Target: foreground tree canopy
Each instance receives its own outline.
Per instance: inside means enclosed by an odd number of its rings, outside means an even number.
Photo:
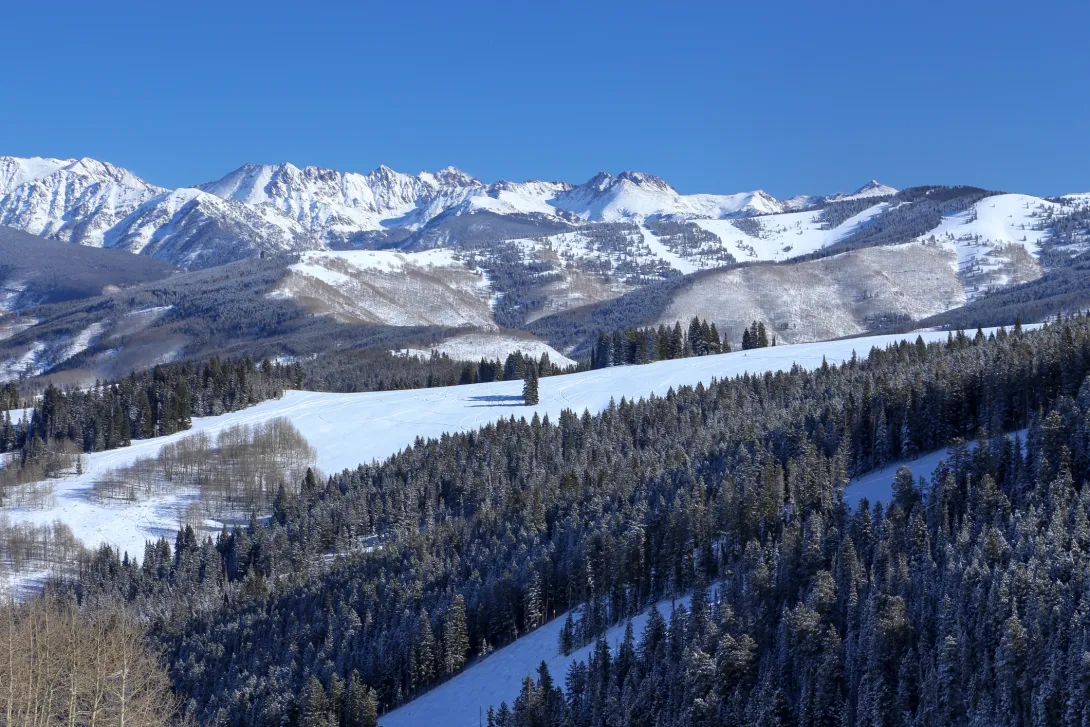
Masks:
[[[29,727],[63,725],[71,727],[158,727],[172,724],[176,702],[166,673],[144,639],[144,630],[132,617],[112,608],[97,610],[91,616],[81,613],[73,604],[42,597],[24,605],[0,604],[0,719],[5,725]]]

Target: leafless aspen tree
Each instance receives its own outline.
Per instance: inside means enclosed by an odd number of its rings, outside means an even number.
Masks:
[[[175,711],[175,702],[165,670],[147,646],[141,626],[129,616],[116,610],[85,617],[73,605],[42,596],[26,604],[8,603],[0,607],[0,698],[5,725],[16,727],[158,727],[168,725]]]

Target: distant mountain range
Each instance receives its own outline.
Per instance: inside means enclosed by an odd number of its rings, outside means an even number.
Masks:
[[[426,231],[456,217],[481,213],[548,225],[578,226],[593,223],[639,222],[647,219],[718,220],[797,211],[833,201],[892,195],[896,190],[873,181],[853,193],[828,197],[804,196],[781,201],[760,190],[731,194],[681,194],[657,176],[638,172],[600,173],[583,184],[538,181],[486,183],[454,168],[409,175],[382,166],[366,175],[290,164],[244,166],[213,182],[172,190],[153,185],[125,169],[97,160],[0,157],[0,224],[56,240],[127,250],[187,268],[209,267],[267,251],[300,251],[350,246],[379,247],[412,245],[410,239],[449,240],[450,234],[428,237]]]
[[[919,324],[1031,321],[1090,305],[1090,194],[1050,199],[967,187],[927,186],[897,190],[873,181],[850,193],[779,200],[763,192],[683,195],[659,177],[637,172],[601,173],[586,182],[484,182],[453,168],[410,176],[382,167],[365,175],[307,167],[246,165],[215,182],[173,190],[150,184],[126,170],[98,161],[0,157],[0,381],[70,369],[78,382],[181,358],[213,355],[306,356],[344,346],[443,348],[474,358],[499,356],[504,345],[553,346],[555,354],[584,358],[599,332],[706,318],[736,344],[750,322],[761,321],[782,342],[814,341]]]

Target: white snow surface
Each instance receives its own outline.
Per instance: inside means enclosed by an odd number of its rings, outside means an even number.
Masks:
[[[695,219],[696,224],[720,238],[724,246],[739,262],[780,261],[817,251],[846,237],[868,221],[888,208],[888,203],[879,203],[850,218],[831,230],[822,229],[823,221],[820,210],[767,215],[747,219],[745,225],[759,225],[759,231],[753,234],[739,227],[730,219],[719,220]]]
[[[194,419],[192,429],[167,437],[136,441],[128,447],[85,455],[83,476],[54,480],[54,506],[42,509],[6,509],[14,522],[27,521],[43,524],[59,519],[71,526],[76,537],[90,548],[106,542],[132,555],[142,553],[145,540],[176,532],[179,511],[189,502],[177,496],[153,498],[134,504],[101,504],[92,497],[92,483],[100,474],[131,463],[139,457],[155,456],[162,445],[204,430],[212,435],[235,424],[252,424],[283,416],[292,423],[318,452],[318,468],[329,473],[386,458],[411,445],[417,437],[436,438],[445,433],[470,431],[511,416],[531,418],[535,413],[556,420],[563,410],[599,412],[615,401],[665,395],[669,389],[749,373],[791,369],[792,364],[811,369],[821,365],[823,358],[833,365],[850,359],[854,351],[864,357],[873,346],[883,347],[901,340],[915,340],[916,333],[764,348],[718,355],[596,370],[539,379],[540,404],[531,408],[522,404],[522,382],[514,381],[425,389],[346,394],[288,391],[281,399],[266,401],[245,410],[219,416]],[[925,341],[945,341],[947,332],[931,331],[921,333]]]
[[[865,496],[872,506],[878,502],[888,504],[892,497],[892,487],[896,474],[902,466],[908,467],[917,482],[922,478],[929,483],[934,470],[943,459],[949,461],[949,447],[919,456],[913,460],[905,460],[893,463],[854,478],[845,489],[844,500],[853,510]],[[1028,430],[1023,429],[1006,435],[1011,438],[1019,437],[1024,444]],[[974,451],[978,445],[977,440],[972,440],[967,443],[970,452]]]
[[[944,217],[939,226],[917,239],[924,240],[935,239],[953,241],[959,254],[959,264],[964,265],[966,261],[977,257],[973,242],[986,242],[995,245],[1017,244],[1025,247],[1028,252],[1036,255],[1048,232],[1034,229],[1040,221],[1040,216],[1047,210],[1062,212],[1062,206],[1031,195],[1019,194],[1004,194],[987,197],[975,204],[971,210]]]
[[[689,217],[723,218],[780,212],[785,210],[779,201],[760,190],[749,192],[725,195],[700,194],[682,195],[662,179],[653,175],[637,172],[624,172],[614,177],[605,172],[601,172],[586,183],[559,194],[550,203],[585,220],[607,222],[641,220],[652,215],[671,215]]]
[[[594,647],[594,642],[565,656],[558,651],[559,635],[567,616],[565,612],[533,631],[467,667],[456,676],[427,693],[379,718],[380,727],[423,727],[433,725],[448,727],[478,727],[481,714],[505,701],[512,706],[521,689],[522,681],[528,676],[536,677],[536,669],[545,660],[554,682],[562,688],[568,667],[578,661],[587,661]],[[692,596],[688,594],[673,600],[665,598],[654,605],[669,623],[674,608],[683,605],[688,610]],[[614,654],[618,653],[628,621],[606,630],[605,638]],[[650,616],[650,607],[630,620],[638,644]]]

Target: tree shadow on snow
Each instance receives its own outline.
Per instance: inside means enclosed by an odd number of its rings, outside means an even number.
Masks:
[[[472,404],[468,406],[475,407],[516,406],[523,406],[523,395],[482,395],[468,398],[472,401],[488,402],[490,403]]]

